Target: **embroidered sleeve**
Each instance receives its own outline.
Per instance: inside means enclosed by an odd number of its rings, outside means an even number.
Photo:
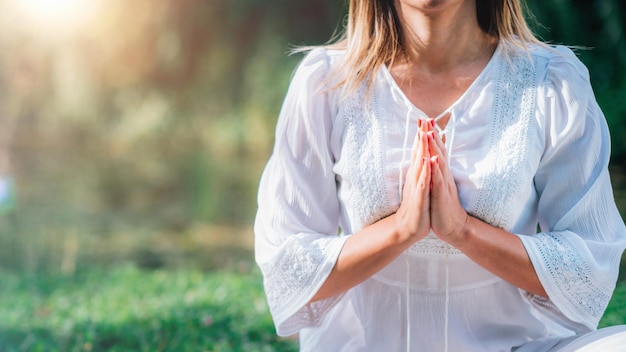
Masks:
[[[534,181],[539,197],[538,211],[542,233],[531,236],[520,236],[526,248],[537,273],[549,297],[549,301],[530,297],[530,301],[541,311],[549,311],[568,327],[578,331],[595,329],[611,297],[618,274],[620,258],[626,244],[626,229],[614,202],[608,170],[608,162],[610,153],[608,129],[603,115],[595,101],[586,69],[568,49],[559,49],[567,52],[553,58],[550,62],[546,85],[545,109],[546,147]]]
[[[328,58],[323,50],[319,49],[308,54],[296,71],[282,108],[277,125],[275,148],[261,179],[258,197],[258,210],[255,222],[255,257],[264,277],[264,287],[272,315],[279,335],[290,335],[305,327],[317,324],[340,297],[335,297],[310,304],[308,303],[326,279],[333,267],[346,238],[338,236],[339,206],[335,176],[333,170],[333,157],[330,151],[331,117],[325,80],[328,68]]]

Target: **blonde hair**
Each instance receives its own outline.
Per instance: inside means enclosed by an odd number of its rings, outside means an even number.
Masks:
[[[406,42],[403,34],[399,17],[394,0],[350,0],[347,22],[343,34],[333,43],[325,46],[330,49],[345,50],[345,56],[336,71],[340,76],[335,87],[342,86],[346,94],[355,91],[363,82],[367,82],[369,87],[372,81],[370,76],[377,71],[383,64],[391,66],[406,53]],[[476,7],[478,23],[481,29],[506,47],[513,48],[519,48],[528,53],[528,46],[532,44],[544,45],[531,31],[524,17],[525,8],[520,0],[476,0]]]

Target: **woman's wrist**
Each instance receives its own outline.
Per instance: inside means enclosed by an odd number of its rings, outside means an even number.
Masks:
[[[391,222],[391,238],[392,244],[396,245],[405,246],[410,245],[417,241],[425,236],[425,234],[420,236],[419,231],[415,229],[411,229],[402,219],[401,214],[395,213],[386,218]]]
[[[445,241],[456,248],[460,249],[461,247],[465,245],[467,241],[470,237],[471,231],[472,220],[475,220],[468,213],[464,211],[463,214],[464,215],[455,228],[449,235],[445,237]]]

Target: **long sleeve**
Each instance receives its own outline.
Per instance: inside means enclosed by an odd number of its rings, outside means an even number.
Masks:
[[[539,198],[538,211],[541,233],[530,236],[520,236],[527,250],[536,271],[548,295],[550,300],[531,295],[530,300],[536,308],[572,330],[581,332],[595,329],[606,308],[614,289],[619,269],[620,258],[626,245],[626,229],[614,201],[608,169],[610,153],[610,143],[608,129],[603,115],[595,100],[586,69],[569,49],[560,48],[561,54],[554,56],[549,64],[542,107],[545,111],[545,150],[534,180]]]
[[[332,117],[329,103],[327,77],[329,69],[329,58],[324,50],[316,49],[308,54],[298,67],[288,90],[277,124],[274,150],[261,178],[258,196],[258,210],[255,223],[255,256],[264,278],[264,286],[270,309],[279,335],[290,335],[305,327],[316,325],[340,297],[335,297],[309,304],[310,300],[324,282],[332,270],[346,238],[338,236],[339,206],[336,181],[333,169],[333,158],[330,148],[330,137],[332,129]]]

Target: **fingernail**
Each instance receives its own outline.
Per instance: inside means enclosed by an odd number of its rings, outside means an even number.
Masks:
[[[430,122],[429,120],[431,128],[434,128],[435,126],[435,121],[434,119],[430,119]]]
[[[421,129],[422,123],[422,119],[418,119],[417,124],[419,129],[420,127]]]

